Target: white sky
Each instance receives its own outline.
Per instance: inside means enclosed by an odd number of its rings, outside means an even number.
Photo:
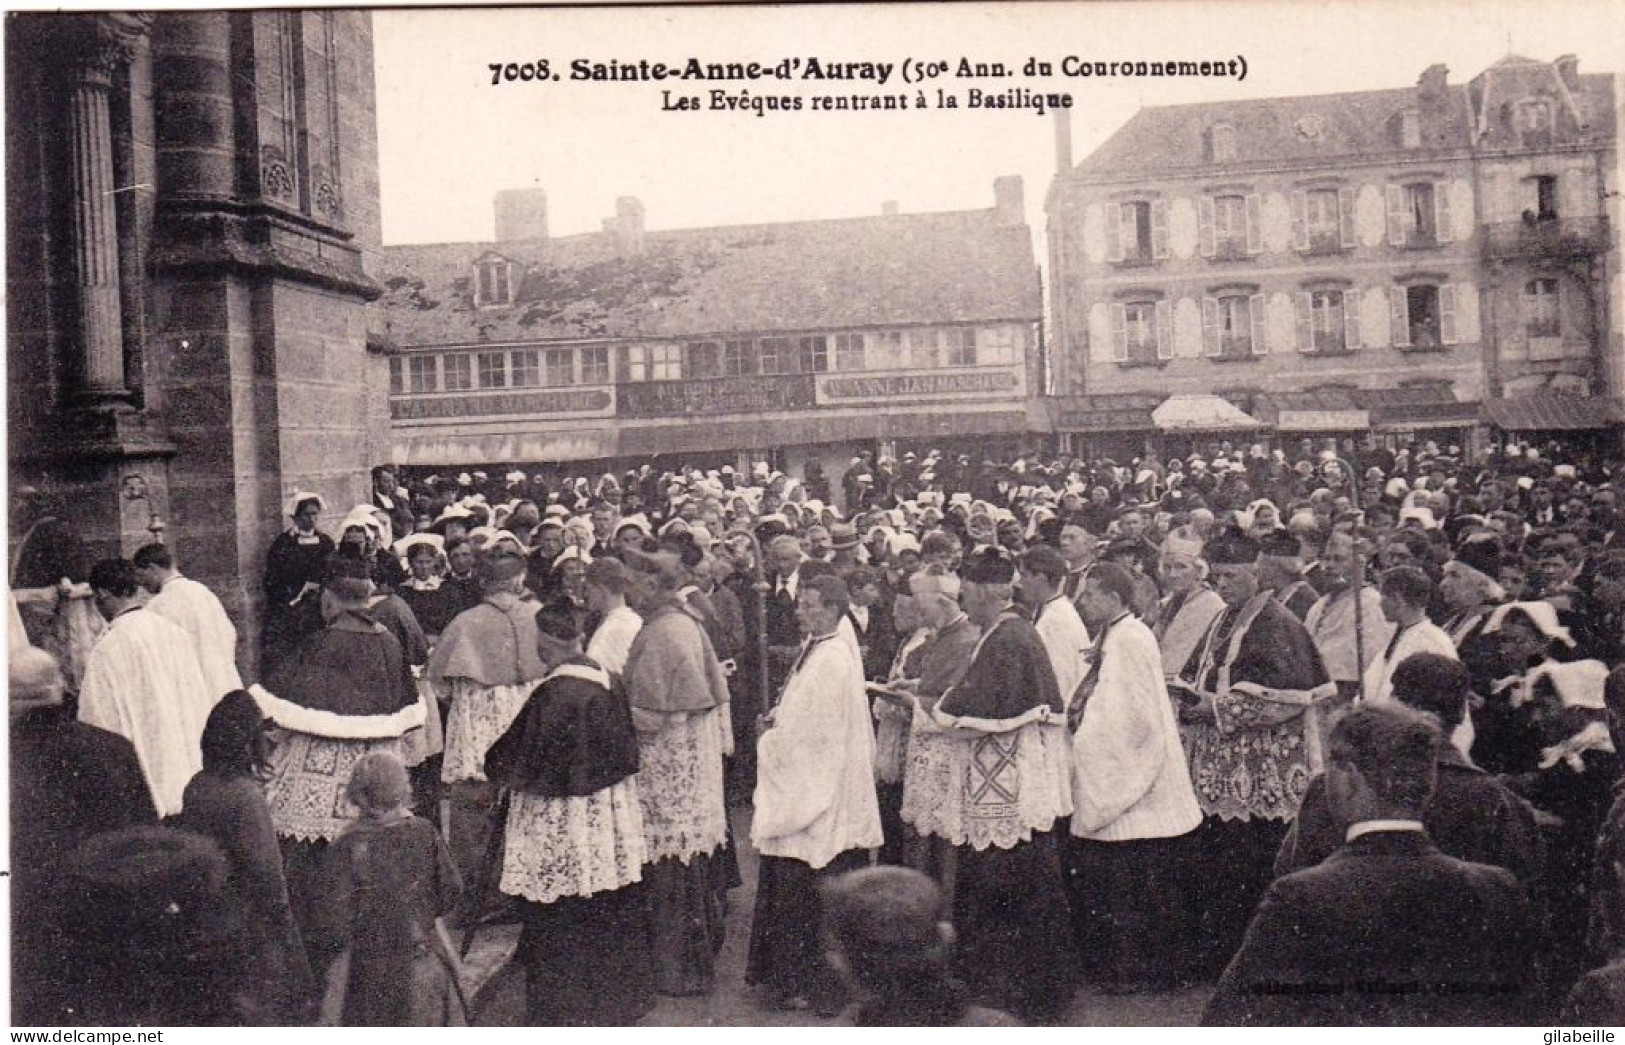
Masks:
[[[705,96],[711,88],[778,94],[915,92],[916,85],[829,82],[677,83],[590,83],[569,80],[570,60],[775,61],[785,57],[902,63],[904,58],[1001,61],[1018,69],[1031,56],[1058,64],[1067,54],[1107,60],[1247,57],[1247,79],[1029,79],[932,81],[962,97],[972,85],[994,93],[1015,87],[1073,93],[1074,160],[1081,160],[1143,105],[1405,87],[1435,61],[1449,66],[1451,83],[1463,83],[1509,52],[1543,60],[1577,53],[1582,73],[1616,71],[1625,49],[1625,0],[1367,0],[1209,3],[1186,2],[527,9],[395,10],[374,12],[384,242],[393,243],[490,239],[493,193],[501,188],[539,186],[547,191],[553,235],[595,231],[623,194],[641,198],[652,229],[876,214],[883,200],[896,200],[905,212],[989,207],[995,176],[1024,175],[1029,222],[1042,235],[1042,201],[1055,165],[1052,121],[1026,110],[910,110],[905,113],[740,113],[660,111],[662,90]],[[551,59],[560,82],[490,84],[489,63]]]

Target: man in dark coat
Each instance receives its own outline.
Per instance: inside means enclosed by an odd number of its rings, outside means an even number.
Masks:
[[[120,735],[77,721],[63,708],[63,677],[55,659],[40,649],[22,646],[12,652],[9,662],[11,850],[13,929],[12,1021],[21,1026],[64,1023],[72,1018],[61,990],[64,970],[76,959],[64,950],[57,901],[63,861],[83,842],[94,835],[157,821],[156,811],[131,742]]]
[[[1436,789],[1423,818],[1428,833],[1443,853],[1467,861],[1503,867],[1513,872],[1534,896],[1541,872],[1541,841],[1531,808],[1499,779],[1474,765],[1455,745],[1447,742],[1439,747]],[[1446,737],[1463,722],[1471,682],[1466,667],[1440,654],[1414,654],[1396,667],[1393,677],[1393,697],[1403,705],[1434,715]],[[1322,774],[1311,781],[1300,811],[1277,856],[1275,870],[1277,877],[1320,863],[1342,844],[1341,832],[1328,800],[1326,775]]]
[[[1278,1026],[1456,1026],[1528,1024],[1533,994],[1534,923],[1524,891],[1510,871],[1444,856],[1430,839],[1420,819],[1434,786],[1441,733],[1426,716],[1397,705],[1361,705],[1342,718],[1332,732],[1326,787],[1331,808],[1345,830],[1345,844],[1323,863],[1277,880],[1270,888],[1203,1015],[1203,1025]]]

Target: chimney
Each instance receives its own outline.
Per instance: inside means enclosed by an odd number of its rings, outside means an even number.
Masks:
[[[623,254],[633,256],[641,254],[644,248],[644,206],[636,197],[624,196],[617,199],[615,226],[620,249]]]
[[[995,207],[997,223],[1002,226],[1017,226],[1025,224],[1024,193],[1022,176],[1017,175],[996,178],[994,182]]]
[[[897,201],[893,200],[888,200],[882,202],[881,209],[882,216],[896,216],[899,212],[899,207]]]
[[[1055,147],[1057,172],[1063,174],[1070,173],[1073,168],[1072,137],[1069,108],[1058,106],[1053,110]]]
[[[1442,100],[1445,94],[1448,70],[1444,64],[1435,64],[1428,67],[1420,76],[1418,82],[1422,98],[1426,100]]]
[[[520,240],[544,240],[548,238],[547,201],[545,190],[533,188],[504,190],[497,192],[494,199],[495,219],[495,238],[497,242]]]
[[[1564,84],[1571,93],[1579,92],[1578,71],[1578,56],[1571,54],[1567,54],[1555,59],[1554,64],[1559,76]]]

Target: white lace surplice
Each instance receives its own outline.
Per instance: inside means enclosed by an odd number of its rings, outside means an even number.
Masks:
[[[711,853],[725,842],[726,814],[723,792],[722,747],[719,709],[668,717],[666,726],[657,733],[639,733],[640,770],[637,776],[649,862],[673,856],[686,864],[693,855]]]
[[[910,735],[901,817],[923,835],[935,835],[978,850],[994,847],[1008,849],[1031,839],[1035,831],[1052,830],[1056,818],[1072,812],[1069,751],[1063,726],[1032,722],[1008,733],[962,736],[921,728]]]
[[[915,727],[910,734],[903,777],[904,789],[900,818],[923,836],[940,836],[956,845],[965,844],[964,804],[965,784],[970,748],[967,742],[932,727],[916,714]]]
[[[403,750],[399,737],[376,740],[338,740],[295,732],[274,751],[270,759],[271,775],[266,785],[266,796],[277,834],[311,842],[334,840],[359,811],[344,796],[355,762],[371,751],[388,751],[399,756]]]
[[[456,677],[447,680],[450,692],[450,707],[445,732],[442,781],[446,783],[465,781],[485,781],[484,760],[489,749],[507,730],[524,707],[537,683],[533,681],[509,686],[485,686],[466,678]]]
[[[500,892],[547,904],[561,898],[615,890],[640,881],[642,865],[649,861],[635,775],[586,797],[546,798],[521,792],[512,794],[499,888]]]

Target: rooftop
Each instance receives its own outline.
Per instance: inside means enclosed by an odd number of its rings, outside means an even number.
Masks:
[[[1007,320],[1037,321],[1043,311],[1029,228],[1005,208],[647,232],[627,237],[611,218],[602,232],[536,240],[392,246],[382,249],[383,306],[390,340],[405,345],[572,339],[665,337]],[[516,291],[511,306],[474,306],[475,263],[488,256],[512,262]]]

